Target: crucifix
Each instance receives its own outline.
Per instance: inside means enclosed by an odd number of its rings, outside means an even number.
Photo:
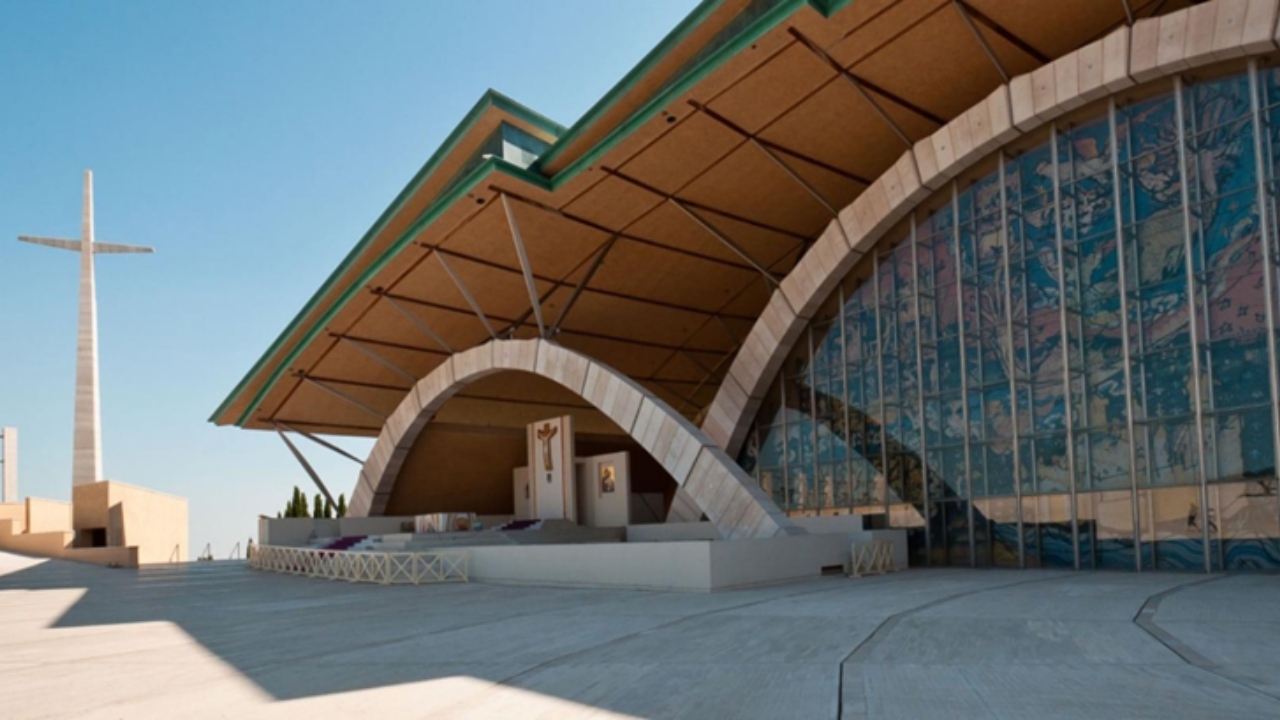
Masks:
[[[558,432],[559,428],[547,423],[536,431],[536,438],[541,441],[544,464],[544,468],[548,473],[554,470],[553,458],[551,452],[551,441]]]
[[[80,253],[80,286],[76,375],[72,486],[90,484],[102,479],[95,282],[93,255],[98,254],[129,254],[154,252],[152,248],[94,241],[92,172],[86,169],[84,176],[81,238],[75,240],[19,235],[19,241]]]

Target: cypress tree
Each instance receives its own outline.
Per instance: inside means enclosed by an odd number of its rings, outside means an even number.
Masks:
[[[330,519],[334,517],[334,509],[333,504],[326,496],[324,503],[324,518]]]
[[[338,518],[344,518],[347,512],[347,507],[345,498],[345,494],[340,494],[337,507],[336,509]]]
[[[323,510],[324,512],[323,499],[321,494],[317,493],[314,498],[314,508],[313,517],[318,519],[324,517]]]

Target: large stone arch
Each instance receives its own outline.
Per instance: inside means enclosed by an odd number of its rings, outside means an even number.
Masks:
[[[497,372],[517,371],[535,374],[558,383],[591,403],[630,435],[664,467],[680,487],[676,502],[690,505],[675,511],[682,516],[705,513],[726,539],[759,538],[801,533],[737,464],[701,430],[647,390],[607,366],[546,340],[496,340],[454,355],[417,383],[387,420],[364,466],[350,506],[353,517],[382,513],[410,449],[431,418],[455,394],[470,383]]]
[[[929,137],[920,140],[834,219],[779,286],[745,340],[703,421],[703,431],[731,456],[736,456],[770,385],[804,328],[850,270],[885,234],[926,199],[966,169],[1014,141],[1019,135],[1037,130],[1074,109],[1139,84],[1223,61],[1274,51],[1278,46],[1277,28],[1280,0],[1216,0],[1167,15],[1140,20],[1003,85]],[[673,506],[673,520],[682,507]]]

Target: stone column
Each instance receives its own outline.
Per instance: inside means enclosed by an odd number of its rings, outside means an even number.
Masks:
[[[72,480],[73,487],[102,480],[96,310],[96,300],[93,257],[94,227],[93,217],[92,172],[86,170],[84,179],[82,229],[80,248],[80,276],[74,431],[73,475]]]

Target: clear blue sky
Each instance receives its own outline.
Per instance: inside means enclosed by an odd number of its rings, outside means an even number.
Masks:
[[[696,0],[414,1],[128,2],[8,0],[0,3],[0,424],[20,427],[22,494],[70,499],[77,262],[74,254],[17,243],[17,234],[79,237],[81,171],[94,170],[97,239],[156,246],[155,256],[100,256],[97,264],[105,476],[189,497],[193,554],[210,541],[218,557],[256,532],[256,515],[280,510],[294,485],[314,490],[279,439],[270,433],[215,427],[205,420],[486,88],[492,87],[569,126],[692,9]],[[305,441],[300,442],[334,492],[351,492],[358,466]],[[344,443],[363,457],[370,443],[356,440]]]

